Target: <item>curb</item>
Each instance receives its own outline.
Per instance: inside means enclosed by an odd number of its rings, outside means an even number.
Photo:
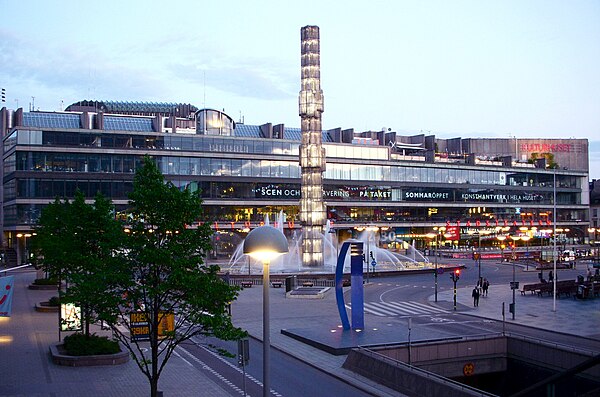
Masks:
[[[129,362],[129,354],[127,351],[123,351],[113,354],[82,356],[73,356],[62,354],[61,352],[63,345],[59,344],[60,345],[50,345],[49,350],[53,362],[58,365],[75,367],[90,366],[117,365],[123,364]]]

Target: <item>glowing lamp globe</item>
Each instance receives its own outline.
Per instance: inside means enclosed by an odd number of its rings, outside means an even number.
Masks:
[[[263,262],[269,262],[276,257],[288,252],[288,241],[281,231],[271,226],[266,225],[253,229],[244,240],[243,253]]]

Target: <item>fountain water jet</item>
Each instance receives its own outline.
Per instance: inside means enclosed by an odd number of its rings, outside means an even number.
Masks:
[[[271,273],[334,273],[337,260],[337,247],[339,243],[329,221],[328,219],[322,235],[324,264],[323,268],[306,267],[302,265],[301,255],[302,233],[294,229],[289,240],[290,247],[288,253],[280,256],[271,262],[270,267]],[[411,257],[387,250],[379,247],[374,234],[366,229],[358,236],[358,240],[363,240],[369,266],[371,262],[367,246],[377,263],[377,271],[401,270],[427,267],[429,261],[413,245],[408,245],[408,251],[412,254]],[[240,274],[247,272],[251,274],[262,274],[262,265],[245,255],[242,250],[243,244],[240,244],[234,252],[228,264],[228,271]],[[281,211],[272,225],[283,232],[283,226],[286,222],[286,215]],[[344,271],[349,271],[350,261],[346,259]],[[267,214],[264,221],[265,226],[271,223]]]

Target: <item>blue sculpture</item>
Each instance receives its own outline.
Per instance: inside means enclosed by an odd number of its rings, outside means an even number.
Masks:
[[[351,280],[352,328],[357,329],[364,329],[364,300],[363,277],[363,242],[355,240],[347,240],[342,246],[339,254],[336,268],[335,279],[336,300],[343,328],[345,330],[351,329],[345,305],[343,293],[343,270],[346,255],[350,247],[351,275]]]

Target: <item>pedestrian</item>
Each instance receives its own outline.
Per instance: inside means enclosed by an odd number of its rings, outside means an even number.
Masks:
[[[482,286],[482,292],[483,296],[487,297],[488,294],[489,282],[485,277]]]
[[[478,287],[476,286],[473,290],[472,292],[473,302],[474,307],[478,307],[479,300],[480,294]]]
[[[553,272],[551,269],[549,272],[548,278],[549,282],[553,282],[554,277]]]
[[[588,282],[592,281],[593,275],[592,277],[592,272],[591,267],[588,266],[587,273],[587,280]]]

